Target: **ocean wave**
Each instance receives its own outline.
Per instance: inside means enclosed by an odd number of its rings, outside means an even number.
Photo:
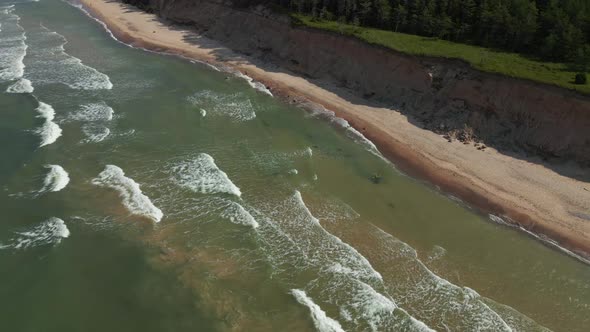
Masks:
[[[355,277],[382,280],[382,277],[380,273],[374,269],[368,260],[354,248],[348,244],[344,242],[338,237],[325,230],[321,225],[319,219],[313,216],[303,199],[300,192],[296,190],[293,198],[299,209],[301,209],[306,216],[306,218],[318,226],[321,231],[346,253],[345,255],[346,259],[342,263],[346,266],[351,262],[348,258],[353,258],[352,262],[356,265],[348,271],[354,272]]]
[[[106,127],[92,124],[85,124],[82,128],[83,133],[86,135],[86,138],[82,140],[82,143],[97,143],[102,141],[108,137],[110,133],[110,129]]]
[[[187,99],[192,105],[200,109],[207,109],[211,115],[226,116],[233,120],[233,121],[240,122],[252,120],[256,118],[256,113],[251,101],[241,93],[229,94],[222,94],[216,93],[210,90],[206,90],[195,93]]]
[[[114,110],[104,102],[98,103],[92,103],[81,105],[80,110],[68,116],[68,120],[81,121],[91,122],[104,121],[112,121],[114,114]]]
[[[66,0],[64,1],[73,7],[74,7],[80,10],[87,16],[96,22],[99,23],[110,36],[112,39],[126,46],[133,48],[133,46],[128,44],[124,43],[115,37],[111,30],[110,30],[106,24],[92,15],[84,8],[84,6],[79,3],[74,2],[70,0]]]
[[[6,92],[9,93],[31,93],[35,90],[34,89],[30,80],[23,78],[22,78],[7,88]]]
[[[155,206],[147,196],[142,193],[139,185],[132,179],[126,176],[122,169],[114,165],[107,165],[103,171],[98,176],[98,177],[92,180],[93,185],[110,188],[118,191],[120,196],[123,200],[123,205],[133,214],[143,216],[156,222],[161,221],[163,214],[161,210]]]
[[[226,173],[219,169],[210,155],[201,152],[196,158],[183,162],[176,166],[172,167],[174,181],[180,185],[193,191],[206,194],[215,193],[225,193],[234,195],[240,198],[241,194],[240,189],[230,180]]]
[[[312,214],[302,198],[301,193],[297,191],[282,203],[262,207],[261,216],[256,213],[255,217],[268,219],[259,228],[260,240],[264,251],[268,254],[274,273],[281,275],[285,273],[288,280],[294,273],[311,274],[312,280],[305,287],[305,291],[318,300],[340,309],[340,316],[347,325],[346,329],[373,331],[431,331],[425,324],[410,315],[395,303],[385,289],[382,276],[360,252],[323,228],[319,220]]]
[[[452,321],[456,330],[475,330],[511,331],[515,328],[511,322],[532,322],[529,318],[515,310],[512,311],[513,315],[510,319],[503,317],[488,305],[489,300],[482,297],[473,290],[466,287],[460,287],[433,273],[418,257],[417,253],[413,248],[373,225],[375,238],[372,242],[375,250],[383,251],[383,255],[378,258],[383,266],[391,266],[391,271],[386,271],[386,275],[396,275],[395,279],[386,281],[388,291],[404,305],[413,307],[412,315],[422,320],[436,324],[435,328],[445,329],[445,321]],[[542,326],[532,323],[539,330],[545,330]],[[425,298],[432,299],[424,302]],[[400,283],[399,279],[405,281]]]
[[[221,214],[222,217],[229,220],[233,223],[238,224],[249,226],[253,228],[258,228],[259,226],[258,222],[254,218],[243,206],[235,202],[231,202],[223,211]]]
[[[310,298],[307,295],[304,291],[296,289],[292,289],[291,293],[300,304],[304,305],[309,308],[311,315],[313,321],[316,328],[319,332],[344,332],[340,324],[335,320],[327,316],[325,312]]]
[[[517,228],[532,237],[544,244],[548,246],[556,249],[569,256],[582,262],[586,264],[590,264],[590,260],[578,254],[563,247],[558,243],[548,237],[541,234],[537,234],[519,225],[508,217],[503,217],[509,220],[509,222],[500,217],[489,213],[488,217],[490,220],[498,224],[514,228]]]
[[[267,170],[274,173],[279,172],[287,172],[293,169],[299,165],[297,161],[309,159],[313,157],[313,150],[309,147],[306,148],[288,151],[270,151],[266,149],[257,152],[252,156],[253,160],[259,168]]]
[[[64,169],[64,168],[58,165],[46,165],[45,167],[49,169],[49,171],[44,180],[44,185],[38,193],[51,192],[56,192],[60,191],[65,188],[68,184],[70,180],[69,175]]]
[[[0,58],[0,82],[12,81],[22,78],[25,66],[23,60],[27,53],[26,34],[24,30],[19,24],[20,17],[12,12],[12,7],[5,9],[0,18],[2,22],[2,33],[0,36],[0,54],[3,54]]]
[[[38,108],[36,109],[39,114],[38,118],[39,117],[45,119],[45,121],[41,127],[37,131],[41,138],[40,148],[41,147],[54,143],[62,134],[62,129],[53,121],[55,117],[55,111],[52,106],[42,102],[39,102]]]
[[[311,116],[313,117],[325,119],[331,122],[344,129],[347,136],[357,143],[364,147],[368,151],[389,163],[389,162],[381,153],[373,142],[367,138],[360,132],[351,126],[349,122],[341,118],[336,116],[334,112],[327,109],[320,105],[315,104],[311,104],[306,107],[312,109]]]
[[[64,221],[58,218],[53,217],[27,231],[21,232],[16,232],[16,237],[9,240],[7,244],[0,244],[0,249],[26,249],[46,245],[58,245],[64,238],[68,238],[70,236],[70,232]]]
[[[27,77],[31,78],[37,84],[53,84],[57,83],[66,85],[72,89],[83,90],[110,90],[113,86],[109,76],[101,72],[94,68],[84,64],[82,60],[67,53],[64,46],[69,42],[64,36],[54,31],[51,31],[41,24],[40,28],[29,31],[31,41],[35,46],[29,53],[31,59],[27,73]]]
[[[263,84],[261,83],[256,81],[247,75],[242,73],[239,71],[234,71],[233,74],[240,78],[244,79],[250,86],[256,90],[268,95],[272,97],[273,95],[271,91]]]

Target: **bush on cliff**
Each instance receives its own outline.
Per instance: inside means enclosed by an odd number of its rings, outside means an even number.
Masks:
[[[587,82],[587,78],[586,73],[577,73],[575,77],[575,84],[581,85],[585,85]]]

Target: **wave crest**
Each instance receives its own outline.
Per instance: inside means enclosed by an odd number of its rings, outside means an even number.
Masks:
[[[98,176],[98,177],[92,180],[93,184],[98,186],[111,188],[119,192],[119,194],[123,201],[124,206],[133,214],[143,216],[156,222],[160,222],[163,216],[162,211],[154,205],[148,197],[142,193],[139,185],[132,179],[126,176],[122,169],[114,165],[107,165],[103,171]]]
[[[226,173],[219,169],[210,155],[201,152],[196,158],[184,162],[172,168],[174,175],[174,180],[180,185],[196,192],[200,192],[205,194],[216,193],[225,193],[234,195],[240,198],[241,194],[240,189],[230,180]]]

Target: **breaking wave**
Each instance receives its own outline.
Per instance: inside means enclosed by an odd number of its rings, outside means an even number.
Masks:
[[[383,253],[378,259],[380,264],[388,267],[384,274],[390,276],[396,276],[394,280],[386,280],[387,289],[403,306],[413,308],[412,314],[420,319],[436,324],[435,328],[444,330],[448,322],[458,330],[481,331],[485,330],[498,331],[513,331],[515,323],[529,326],[524,330],[546,330],[524,315],[514,310],[510,312],[512,316],[507,318],[500,315],[487,304],[492,300],[484,298],[471,289],[458,286],[434,274],[423,262],[419,260],[416,252],[413,248],[382,230],[376,227],[372,232],[375,239],[371,242],[375,250]],[[404,280],[401,284],[398,280]]]
[[[97,143],[102,141],[108,137],[110,133],[110,129],[106,127],[92,124],[85,124],[82,128],[82,130],[86,136],[86,139],[82,140],[82,143]]]
[[[0,11],[0,22],[2,26],[2,33],[0,36],[0,54],[3,54],[0,58],[0,82],[12,81],[19,79],[23,76],[25,67],[23,60],[27,53],[26,35],[24,30],[19,24],[20,17],[13,13],[13,6]]]
[[[0,244],[0,249],[26,249],[46,245],[57,245],[65,238],[69,237],[70,232],[63,220],[53,217],[27,231],[21,232],[16,232],[16,237],[9,240],[7,244]]]
[[[119,194],[123,201],[124,206],[133,214],[143,216],[156,222],[161,221],[163,214],[161,210],[155,206],[147,196],[142,193],[139,185],[132,179],[126,176],[122,169],[114,165],[107,165],[103,171],[98,176],[98,177],[92,180],[93,184],[98,186],[111,188],[119,192]]]
[[[233,73],[238,77],[244,79],[250,86],[256,90],[268,95],[272,97],[273,95],[271,91],[263,84],[259,82],[256,81],[247,75],[244,74],[238,71],[237,71]]]
[[[308,105],[312,110],[311,116],[314,117],[325,119],[331,122],[344,129],[347,136],[373,154],[378,157],[389,163],[389,162],[380,152],[374,143],[365,137],[364,135],[349,124],[348,121],[336,116],[334,112],[326,109],[320,105],[312,104],[314,105]]]
[[[63,84],[73,89],[84,90],[101,90],[105,89],[110,90],[113,86],[108,75],[100,72],[94,68],[86,65],[79,59],[67,53],[64,47],[68,42],[64,36],[56,32],[51,31],[41,24],[39,28],[29,31],[31,41],[35,43],[35,47],[28,54],[32,60],[27,71],[27,77],[32,79],[37,84]]]
[[[258,228],[259,226],[258,222],[254,218],[243,206],[235,202],[231,202],[225,209],[221,214],[222,217],[229,220],[233,223],[252,227],[253,228]]]
[[[40,193],[49,192],[56,192],[60,191],[65,188],[68,184],[70,180],[69,175],[61,166],[57,165],[46,165],[49,171],[44,180],[44,184],[43,188],[39,191]]]
[[[34,89],[30,80],[23,78],[21,78],[13,84],[7,88],[6,92],[9,93],[31,93],[35,90]]]
[[[112,121],[114,114],[114,110],[104,102],[98,103],[92,103],[81,105],[80,110],[68,116],[68,120],[81,121],[89,122],[108,121]]]
[[[304,305],[309,308],[311,315],[313,321],[315,326],[319,332],[344,332],[340,324],[335,320],[327,316],[325,312],[316,304],[307,295],[304,291],[296,289],[292,289],[291,293],[300,304]]]
[[[346,325],[345,329],[375,331],[393,331],[397,330],[420,331],[431,331],[425,324],[415,319],[396,304],[386,291],[381,274],[373,268],[370,262],[354,248],[323,228],[318,219],[312,215],[302,198],[300,192],[296,191],[292,196],[277,204],[268,202],[256,217],[266,219],[258,231],[263,249],[267,254],[273,267],[274,277],[283,277],[290,281],[294,274],[310,277],[304,292],[311,295],[319,306],[326,305],[339,307],[341,322]]]
[[[517,228],[548,246],[556,249],[571,257],[576,259],[586,264],[590,264],[590,260],[578,254],[563,247],[558,243],[554,240],[547,237],[542,234],[537,234],[519,225],[507,217],[503,217],[509,220],[509,221],[504,220],[503,218],[489,213],[488,218],[495,223],[510,227]]]
[[[53,121],[55,117],[55,111],[51,105],[39,101],[39,107],[36,109],[39,114],[38,117],[45,119],[44,124],[37,131],[41,138],[40,148],[41,147],[54,143],[62,134],[62,129]]]
[[[195,158],[184,162],[173,167],[172,170],[174,172],[173,179],[180,185],[193,191],[206,194],[215,193],[225,193],[234,195],[240,198],[241,194],[240,189],[230,180],[226,173],[219,169],[210,155],[202,153]]]

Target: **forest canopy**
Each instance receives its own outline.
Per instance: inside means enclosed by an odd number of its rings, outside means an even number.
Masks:
[[[584,0],[270,0],[275,4],[294,12],[308,15],[316,19],[335,21],[361,26],[406,33],[493,48],[529,55],[548,61],[568,62],[576,65],[580,71],[586,71],[590,61],[590,0]]]

